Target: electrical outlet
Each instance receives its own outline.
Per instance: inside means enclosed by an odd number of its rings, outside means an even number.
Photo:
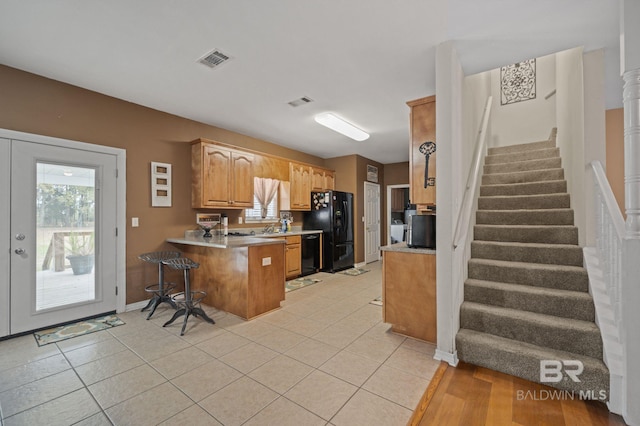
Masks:
[[[132,222],[131,226],[134,227],[139,227],[139,218],[137,217],[132,217]]]
[[[240,215],[238,218],[238,224],[243,224],[243,219]]]
[[[271,257],[264,257],[266,258],[262,258],[262,266],[266,266],[271,265]]]

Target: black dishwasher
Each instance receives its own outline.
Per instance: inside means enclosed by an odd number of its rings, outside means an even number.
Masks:
[[[318,272],[320,268],[320,233],[316,233],[314,234],[303,234],[301,237],[301,255],[302,259],[301,264],[301,276],[312,274]]]

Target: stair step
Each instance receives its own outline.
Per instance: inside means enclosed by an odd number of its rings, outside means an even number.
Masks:
[[[518,377],[533,382],[540,383],[540,360],[580,360],[585,368],[579,377],[580,382],[575,382],[568,378],[555,383],[544,383],[557,389],[576,392],[575,398],[608,400],[609,392],[609,372],[605,364],[600,360],[559,350],[554,350],[537,346],[467,329],[459,329],[456,338],[456,348],[458,356],[462,361]],[[585,392],[581,395],[577,395],[580,391]]]
[[[523,262],[547,264],[578,266],[583,266],[583,255],[582,248],[576,245],[511,242],[479,241],[471,241],[471,257],[476,258],[500,260],[515,262]]]
[[[558,317],[513,309],[464,301],[460,309],[460,327],[553,349],[562,350],[591,357],[602,359],[603,348],[602,339],[598,327],[592,322]]]
[[[561,244],[578,244],[578,228],[574,226],[561,226],[523,225],[474,225],[474,239],[485,241],[523,242],[532,243]]]
[[[485,174],[510,173],[515,172],[552,169],[561,168],[561,158],[557,157],[555,158],[530,160],[506,163],[484,165],[483,171]]]
[[[478,210],[476,213],[476,224],[507,225],[574,225],[574,214],[572,209],[538,209],[536,210]]]
[[[521,144],[516,144],[507,146],[495,147],[488,149],[488,155],[497,155],[517,152],[528,151],[550,148],[555,148],[555,140],[545,140],[543,141],[533,142]]]
[[[478,198],[478,210],[520,210],[525,209],[529,210],[540,209],[561,209],[570,207],[570,195],[566,193],[558,194],[543,194],[533,195],[511,196],[482,196]]]
[[[588,292],[589,286],[588,276],[586,270],[580,267],[563,265],[554,265],[520,262],[516,262],[486,259],[477,259],[471,258],[468,263],[468,277],[472,279],[518,284],[565,290]]]
[[[504,184],[490,185],[480,185],[480,196],[500,196],[523,195],[548,194],[557,193],[567,193],[567,184],[566,180],[558,180],[554,181],[533,182],[525,183]]]
[[[538,182],[556,180],[564,180],[564,170],[561,168],[553,168],[555,169],[541,170],[535,170],[505,173],[485,174],[482,176],[481,185],[507,184],[517,183]]]
[[[592,297],[588,293],[529,286],[472,279],[467,279],[464,288],[464,300],[471,302],[516,309],[548,315],[585,321],[595,321],[595,309]]]
[[[559,148],[554,147],[552,148],[548,148],[515,152],[503,154],[486,155],[484,165],[506,163],[536,159],[555,158],[560,156]]]

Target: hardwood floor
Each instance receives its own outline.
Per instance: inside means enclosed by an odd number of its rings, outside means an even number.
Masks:
[[[528,426],[532,425],[573,426],[604,425],[626,425],[621,416],[611,414],[602,402],[579,400],[577,394],[573,400],[570,394],[542,385],[484,368],[462,363],[455,368],[449,367],[443,362],[434,376],[409,423],[410,426],[503,425],[515,425]]]

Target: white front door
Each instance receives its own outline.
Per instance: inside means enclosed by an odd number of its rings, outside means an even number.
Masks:
[[[380,185],[365,181],[365,264],[380,260]]]
[[[9,334],[15,334],[116,310],[116,220],[117,216],[116,173],[117,156],[107,153],[15,140],[11,140],[10,227],[10,307]],[[72,269],[76,260],[83,262],[78,269]]]

